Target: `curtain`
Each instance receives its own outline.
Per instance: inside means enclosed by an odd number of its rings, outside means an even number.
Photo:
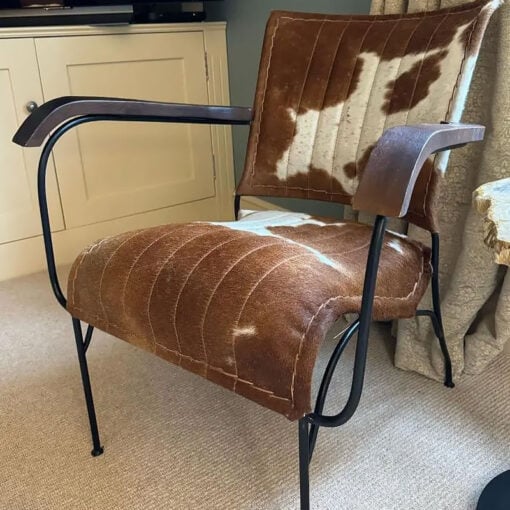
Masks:
[[[494,15],[487,30],[463,116],[463,122],[479,123],[488,127],[485,141],[452,152],[447,172],[442,185],[440,204],[441,242],[440,269],[441,297],[444,327],[456,377],[463,373],[474,374],[481,372],[501,353],[510,337],[510,277],[505,268],[494,263],[494,254],[484,245],[483,220],[472,207],[472,192],[481,184],[510,176],[510,2],[506,2]],[[395,363],[399,368],[415,371],[434,379],[442,380],[444,371],[442,354],[426,317],[399,321],[396,328],[396,344]],[[466,3],[466,0],[372,0],[371,14],[384,14],[436,9]],[[409,235],[426,243],[430,242],[429,233],[410,225]],[[430,294],[425,297],[421,307],[431,307]]]

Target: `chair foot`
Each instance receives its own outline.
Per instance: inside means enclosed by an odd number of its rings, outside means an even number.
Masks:
[[[98,448],[94,448],[91,452],[91,454],[93,457],[97,457],[103,454],[104,453],[104,449],[102,446]]]
[[[452,365],[451,360],[444,335],[443,330],[442,324],[438,319],[438,325],[440,333],[437,335],[440,345],[444,360],[445,374],[444,385],[448,388],[454,388],[455,386],[453,380]]]
[[[445,375],[444,382],[444,386],[450,388],[454,388],[452,364],[451,359],[445,339],[441,316],[437,311],[427,310],[417,310],[416,316],[426,316],[430,318],[435,335],[437,338],[443,355]]]
[[[77,318],[72,319],[79,362],[83,388],[89,420],[90,430],[93,447],[91,454],[96,457],[102,454],[104,450],[101,445],[98,428],[89,375],[85,349],[86,344],[84,340],[80,322]]]
[[[439,235],[436,231],[431,233],[432,243],[432,254],[431,258],[432,270],[432,276],[431,280],[432,294],[433,310],[419,311],[417,315],[428,315],[431,320],[435,334],[438,339],[444,360],[445,376],[444,385],[449,388],[454,388],[452,365],[451,359],[445,337],[441,311],[441,305],[439,285]]]

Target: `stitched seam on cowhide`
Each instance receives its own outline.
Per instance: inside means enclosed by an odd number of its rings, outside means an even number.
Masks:
[[[405,49],[403,53],[400,57],[399,65],[393,81],[392,87],[391,94],[388,94],[389,100],[389,108],[383,110],[385,113],[385,120],[383,128],[383,133],[387,128],[388,120],[390,115],[391,105],[392,98],[394,97],[396,84],[397,84],[397,77],[401,75],[402,64],[405,56],[409,48],[411,41],[419,28],[426,20],[427,16],[423,16],[411,32],[407,41]]]
[[[471,46],[472,37],[476,27],[479,21],[479,17],[478,15],[472,23],[472,27],[470,32],[469,37],[464,49],[464,54],[463,58],[454,88],[451,96],[449,101],[449,105],[447,111],[446,118],[450,117],[450,113],[453,105],[453,100],[454,98],[464,71],[464,68],[468,53]],[[427,212],[427,204],[428,194],[431,182],[433,178],[433,172],[435,172],[435,161],[437,157],[436,155],[434,158],[434,169],[431,170],[430,174],[425,191],[423,199],[422,214],[418,211],[414,213],[430,220],[429,216]]]
[[[252,165],[250,183],[253,187],[253,180],[255,165],[257,160],[261,126],[261,121],[263,116],[265,104],[269,74],[272,62],[274,43],[276,36],[280,23],[280,18],[278,18],[272,36],[271,40],[271,44],[267,66],[265,72],[266,74],[264,88],[261,103],[260,113],[257,120],[257,131],[255,137],[255,147]]]
[[[368,26],[361,40],[357,56],[355,61],[353,65],[352,72],[349,80],[349,84],[347,90],[347,95],[349,95],[352,86],[355,73],[356,67],[359,61],[362,48],[367,36],[374,24],[372,21]],[[338,141],[340,134],[340,127],[344,118],[347,109],[345,107],[346,101],[344,101],[344,106],[341,113],[338,125],[338,127],[335,139],[335,147],[331,169],[331,176],[333,177],[335,167],[336,167],[336,162],[338,159]],[[330,190],[333,186],[333,178],[330,181]]]
[[[233,264],[230,267],[227,271],[225,271],[221,278],[218,282],[213,290],[209,299],[206,305],[203,316],[201,320],[201,335],[202,341],[205,347],[204,330],[205,320],[207,316],[211,302],[214,297],[217,290],[221,284],[231,271],[243,260],[250,255],[257,251],[262,249],[280,244],[280,242],[274,242],[263,246],[259,246],[253,249],[246,253],[241,257]],[[238,373],[236,355],[235,357],[234,335],[232,335],[232,350],[234,362],[234,366],[236,374]]]
[[[80,260],[74,272],[74,277],[72,280],[72,284],[73,290],[69,294],[68,298],[74,303],[76,299],[76,288],[75,283],[78,276],[78,272],[80,268],[86,257],[90,254],[92,250],[96,248],[106,240],[109,238],[104,238],[88,246],[82,251]],[[71,279],[71,273],[68,278]]]
[[[123,246],[133,239],[138,235],[144,232],[142,231],[136,231],[134,234],[125,240],[115,249],[106,262],[103,267],[103,268],[98,288],[99,290],[99,303],[106,319],[109,320],[107,316],[106,309],[105,309],[102,297],[102,286],[105,273],[107,268],[109,264],[113,258]]]
[[[253,181],[258,153],[258,148],[260,139],[261,119],[263,115],[270,67],[271,67],[274,43],[281,19],[294,21],[334,23],[356,20],[358,18],[346,18],[334,20],[315,18],[304,18],[284,16],[277,19],[276,25],[273,33],[271,37],[272,39],[266,74],[260,110],[257,121],[257,130],[255,136],[255,146],[253,159],[250,174],[250,185],[254,188],[266,188],[278,190],[284,189],[289,190],[297,190],[307,192],[308,195],[311,192],[321,193],[330,196],[352,198],[352,194],[337,192],[329,192],[325,190],[299,186],[288,186],[287,182],[277,185],[271,185],[255,183]],[[448,15],[460,11],[464,13],[470,13],[474,11],[480,11],[480,5],[475,5],[469,9],[460,9],[451,8],[442,10],[443,12],[439,13],[432,11],[413,16],[403,14],[399,16],[397,23],[402,19],[413,20],[420,20],[410,37],[409,42],[416,30],[424,20],[431,17]],[[389,17],[385,19],[371,20],[372,24],[376,23],[395,22],[395,17]],[[385,121],[384,130],[387,124]],[[399,64],[399,73],[401,68]]]
[[[456,82],[453,89],[449,102],[447,113],[447,119],[450,115],[454,98],[458,89],[461,78],[464,72],[465,63],[467,58],[467,56],[471,47],[471,43],[472,39],[475,29],[478,24],[480,17],[481,9],[478,15],[473,21],[471,29],[467,43],[465,45],[464,51],[464,55],[462,60]]]
[[[326,97],[328,90],[331,77],[338,55],[338,51],[346,31],[350,25],[351,21],[350,19],[344,28],[341,35],[338,39],[334,55],[332,59],[330,68],[328,72],[328,75],[321,102],[321,109],[315,131],[311,154],[312,154],[312,161],[314,156],[318,137],[317,134],[320,123],[322,112],[323,114]],[[310,172],[307,172],[307,198],[309,198],[310,190]],[[332,191],[333,182],[332,179],[332,173],[331,171],[330,180],[330,190]]]
[[[281,16],[277,21],[272,37],[272,41],[268,63],[266,70],[266,76],[259,118],[257,124],[256,140],[253,161],[250,174],[250,185],[254,188],[266,188],[278,190],[297,190],[306,192],[308,197],[310,192],[318,193],[330,196],[343,197],[349,199],[353,198],[351,194],[339,192],[329,192],[325,190],[299,186],[289,186],[287,182],[277,185],[272,185],[253,183],[258,152],[258,147],[260,139],[261,119],[264,111],[265,101],[269,76],[269,72],[271,65],[275,38],[280,25],[280,19],[285,20],[309,22],[307,21],[335,23],[356,20],[356,18],[347,18],[336,20],[331,20],[316,18],[304,18],[285,16]],[[450,15],[451,11],[456,12],[453,8],[443,10],[440,14],[433,11],[422,13],[418,16],[401,15],[396,24],[402,19],[412,20],[417,19],[419,21],[409,38],[407,45],[408,45],[416,31],[426,18],[437,16],[441,16],[441,24],[445,17]],[[375,23],[395,22],[395,18],[387,18],[389,19],[371,20],[373,25]],[[475,6],[469,9],[461,10],[466,13],[479,10],[479,6]],[[398,69],[397,75],[400,73],[402,58]],[[386,129],[387,122],[385,121],[384,129]],[[333,177],[333,171],[330,176]]]
[[[334,175],[335,160],[337,156],[337,150],[338,140],[340,132],[340,127],[344,112],[345,108],[345,100],[344,105],[340,114],[340,117],[336,126],[337,130],[335,138],[334,150],[333,155],[333,159],[331,165],[331,169],[329,183],[329,193],[332,195],[337,193],[333,193],[333,187],[335,178]],[[338,54],[338,50],[346,32],[349,28],[352,22],[352,17],[348,22],[347,26],[343,32],[338,45],[337,51],[333,65],[336,63],[336,59]],[[350,79],[349,86],[347,89],[347,95],[348,95],[353,81],[356,63],[358,62],[359,55],[355,62]],[[351,195],[347,193],[340,193],[340,196],[351,197]],[[363,42],[365,38],[372,25],[370,25],[363,37]],[[361,50],[362,45],[361,43],[360,48]],[[313,191],[319,191],[314,189],[313,189]]]
[[[231,374],[218,367],[211,365],[203,360],[198,360],[179,351],[172,350],[156,341],[154,344],[163,349],[178,355],[179,357],[179,365],[182,358],[190,359],[194,362],[205,365],[207,369],[211,369],[222,373],[234,379],[234,390],[235,392],[237,380],[248,384],[260,391],[279,399],[291,402],[292,407],[295,408],[294,393],[294,388],[297,365],[304,341],[309,330],[313,322],[323,308],[333,301],[343,299],[351,299],[360,298],[359,294],[352,296],[335,296],[330,298],[324,303],[319,308],[309,321],[303,335],[302,335],[294,363],[294,369],[292,377],[291,390],[291,398],[279,396],[273,392],[260,387],[253,382],[239,377],[238,374]],[[80,312],[84,312],[89,318],[94,318],[94,319],[107,325],[105,329],[114,328],[129,336],[130,331],[106,319],[74,305],[73,309]],[[422,268],[411,291],[407,296],[398,298],[394,297],[379,296],[375,296],[373,300],[385,300],[389,299],[398,301],[409,299],[415,292],[423,276],[424,262],[423,251],[421,255],[422,262],[421,266]]]
[[[409,116],[412,106],[418,83],[421,77],[424,62],[429,52],[430,46],[434,37],[442,25],[449,17],[451,13],[447,13],[436,26],[429,38],[424,52],[421,61],[419,70],[416,76],[415,82],[413,87],[413,91],[410,97],[409,105],[407,109],[405,120],[405,124],[407,125]]]
[[[80,255],[81,257],[74,271],[74,275],[71,281],[72,291],[70,288],[69,291],[69,296],[72,297],[72,302],[74,303],[76,299],[76,285],[75,287],[76,280],[78,276],[78,271],[84,260],[87,253],[88,252],[84,251]]]
[[[146,312],[150,329],[152,334],[154,344],[158,343],[157,342],[156,337],[152,322],[150,311],[151,305],[154,289],[159,278],[162,272],[170,260],[174,257],[176,253],[189,243],[199,238],[211,233],[212,232],[206,232],[197,235],[189,239],[174,250],[164,261],[155,278],[150,291],[149,297],[147,301],[147,307]],[[181,348],[177,339],[178,347],[180,351]]]
[[[296,120],[294,124],[294,128],[291,140],[295,139],[298,124],[297,120],[297,116],[301,110],[301,106],[304,92],[308,81],[310,68],[312,64],[318,42],[324,26],[324,20],[323,20],[316,35],[315,40],[308,63],[306,72],[304,77],[296,110]],[[291,144],[291,147],[288,153],[286,165],[286,169],[285,188],[287,188],[289,167],[289,164],[292,151],[291,149],[293,144]]]
[[[238,241],[241,236],[224,241],[213,247],[199,259],[193,267],[189,272],[178,293],[175,304],[173,312],[173,320],[174,332],[179,346],[181,345],[180,343],[178,331],[177,326],[177,311],[181,297],[189,281],[194,273],[205,259],[206,259],[213,253],[217,250],[226,245],[233,242]],[[208,363],[208,358],[206,350],[205,342],[202,342],[202,346],[204,355],[205,362]],[[181,351],[181,348],[178,349]]]
[[[362,126],[366,126],[366,120],[369,109],[369,106],[375,90],[374,87],[374,83],[377,76],[386,49],[389,41],[395,31],[400,25],[402,19],[398,19],[394,24],[393,28],[390,31],[386,39],[379,58],[377,63],[377,67],[373,76],[372,84],[369,96],[367,102],[367,107],[365,110]],[[355,173],[358,177],[358,163],[360,159],[360,151],[361,139],[363,135],[363,129],[360,129],[355,160]]]
[[[383,19],[370,19],[374,16],[369,15],[365,17],[355,16],[346,16],[339,19],[309,18],[303,18],[287,16],[282,16],[281,19],[284,19],[300,21],[312,21],[319,22],[324,20],[326,22],[335,23],[344,22],[348,20],[357,21],[369,21],[373,23],[383,23],[390,22],[403,18],[410,20],[425,18],[438,17],[444,16],[445,14],[462,12],[463,13],[469,13],[473,11],[480,10],[480,4],[474,0],[473,7],[466,9],[460,5],[456,7],[446,7],[439,10],[424,11],[417,13],[414,15],[407,13],[399,13],[398,15],[388,16]]]
[[[290,390],[292,406],[295,407],[294,391],[295,383],[295,379],[297,372],[297,366],[301,353],[303,344],[306,337],[307,336],[313,322],[325,306],[330,302],[335,299],[339,299],[339,296],[330,298],[320,306],[316,312],[311,318],[307,325],[306,329],[301,337],[294,363],[293,373],[291,379],[291,385]]]
[[[294,367],[291,385],[291,399],[293,408],[295,408],[294,391],[295,377],[297,373],[297,367],[303,344],[313,322],[324,308],[326,306],[332,302],[337,300],[346,299],[361,298],[361,296],[335,296],[330,298],[322,304],[311,318],[304,333],[300,339],[300,343],[294,362]],[[422,279],[424,273],[425,263],[423,251],[421,251],[421,268],[412,290],[408,294],[407,296],[398,298],[391,297],[382,297],[374,296],[374,300],[390,299],[398,301],[399,300],[407,300],[415,293]]]
[[[178,355],[180,359],[185,358],[199,364],[205,365],[207,369],[211,369],[250,385],[257,390],[262,392],[274,398],[291,402],[291,400],[287,397],[279,396],[269,390],[260,387],[251,381],[240,378],[237,375],[226,372],[222,369],[209,364],[205,362],[183,354],[182,352],[173,350],[155,341],[155,346]],[[95,322],[101,330],[101,325],[105,325],[104,330],[114,329],[122,334],[131,335],[130,331],[118,325],[107,320],[103,317],[92,313],[77,306],[73,306],[73,310],[84,313],[83,318],[87,322]]]
[[[191,356],[185,355],[180,352],[171,349],[161,344],[156,345],[166,351],[168,351],[181,357],[192,361],[195,363],[201,364],[205,366],[206,370],[212,370],[220,373],[224,375],[232,378],[236,380],[249,385],[261,392],[268,395],[268,397],[286,401],[291,402],[290,398],[276,395],[273,391],[262,388],[256,385],[252,382],[248,380],[239,377],[234,374],[229,373],[218,367],[209,364],[203,361],[194,359]]]
[[[215,367],[206,363],[202,360],[198,360],[190,356],[184,355],[179,351],[174,351],[159,343],[155,338],[154,331],[151,324],[151,328],[154,344],[154,348],[157,346],[163,349],[174,353],[179,356],[179,366],[183,357],[204,365],[208,368],[224,373],[224,375],[228,375],[234,379],[234,385],[233,392],[236,388],[237,380],[250,385],[255,389],[275,398],[291,402],[292,409],[296,408],[292,388],[291,391],[291,399],[284,397],[278,396],[269,390],[257,386],[254,382],[239,378],[238,374],[229,374],[219,367]],[[112,328],[127,335],[131,335],[131,332],[105,318],[76,306],[72,306],[72,311],[83,312],[82,319],[90,323],[96,321],[96,326],[100,327],[103,323],[105,325],[104,329],[107,331]],[[400,301],[408,299],[414,294],[423,276],[425,265],[423,252],[420,248],[421,268],[412,290],[405,297],[374,296],[374,301],[389,300]],[[307,332],[311,326],[311,323],[325,305],[335,300],[344,299],[360,299],[360,295],[352,296],[336,296],[328,299],[319,309],[311,319],[300,342],[294,363],[296,368],[302,348],[302,344]],[[290,259],[309,254],[301,254],[282,261],[278,266],[290,260]],[[187,241],[188,242],[200,237],[199,235]],[[418,243],[411,242],[414,246]],[[294,374],[292,380],[296,379]],[[185,242],[179,249],[186,244]],[[178,252],[178,249],[173,252]]]
[[[233,331],[239,328],[239,323],[244,312],[244,310],[250,298],[263,280],[270,274],[279,267],[284,264],[294,259],[306,256],[315,256],[311,253],[303,253],[291,256],[286,258],[275,264],[272,268],[268,270],[255,282],[250,291],[247,295],[242,305],[237,317]],[[236,348],[236,340],[234,336],[233,340],[234,354],[234,366],[236,370],[236,375],[238,375],[237,367]],[[235,385],[234,390],[235,392]]]
[[[431,35],[428,42],[420,64],[420,68],[417,74],[414,85],[412,93],[410,99],[410,105],[412,104],[417,87],[423,68],[423,64],[429,51],[430,45],[434,37],[441,26],[449,17],[451,13],[447,13],[441,20],[437,25]],[[432,170],[426,183],[427,184],[424,195],[422,208],[424,217],[426,217],[426,202],[428,190],[432,179]],[[408,108],[406,113],[406,117],[405,124],[407,124],[410,112],[410,108]]]
[[[131,265],[128,271],[127,277],[123,287],[121,303],[122,303],[123,311],[126,316],[125,301],[125,296],[130,277],[141,257],[153,246],[159,242],[166,237],[173,234],[177,231],[185,229],[185,225],[181,225],[180,228],[176,228],[170,232],[166,232],[153,241],[141,251],[139,255],[135,259]]]

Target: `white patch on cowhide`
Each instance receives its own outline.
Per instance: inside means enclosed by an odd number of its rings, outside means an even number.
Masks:
[[[258,333],[255,326],[246,326],[244,327],[237,327],[233,329],[233,335],[234,337],[243,336],[254,336]]]
[[[306,249],[310,252],[321,262],[340,271],[342,270],[342,265],[338,262],[331,259],[317,250],[307,245],[276,234],[267,228],[272,227],[296,227],[308,224],[321,226],[334,225],[341,228],[345,223],[327,223],[319,221],[304,213],[298,213],[282,211],[263,211],[252,213],[251,210],[249,214],[244,214],[242,220],[231,222],[209,222],[209,224],[221,226],[236,230],[252,233],[261,236],[268,236],[278,238]]]
[[[354,194],[358,185],[358,178],[346,176],[345,165],[359,161],[365,151],[379,139],[385,129],[403,124],[433,123],[444,120],[450,106],[451,96],[450,86],[445,88],[445,83],[454,84],[458,73],[458,63],[463,61],[462,34],[467,25],[463,25],[457,29],[454,39],[447,48],[448,54],[440,61],[440,78],[430,85],[426,101],[421,100],[413,108],[385,115],[382,110],[391,83],[410,70],[417,63],[440,54],[446,48],[441,48],[384,61],[375,53],[362,53],[359,57],[362,67],[356,89],[345,102],[319,110],[309,110],[301,114],[291,107],[286,111],[295,124],[295,133],[291,144],[276,164],[277,177],[282,181],[301,173],[307,173],[311,167],[323,170],[337,179],[348,194]],[[458,121],[462,112],[475,59],[467,57],[464,62],[464,78],[457,86],[456,99],[448,120]]]
[[[387,245],[394,250],[403,255],[404,253],[402,246],[400,241],[396,239],[392,239],[391,241],[387,242]]]

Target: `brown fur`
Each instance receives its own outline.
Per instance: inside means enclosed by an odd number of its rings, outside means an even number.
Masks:
[[[413,112],[417,106],[425,106],[429,99],[435,106],[433,117],[420,118],[419,122],[438,122],[449,118],[449,114],[456,106],[450,100],[464,70],[463,63],[466,56],[475,54],[491,10],[488,0],[480,1],[442,10],[405,15],[365,16],[340,16],[283,12],[273,12],[267,28],[255,104],[255,120],[251,132],[245,170],[238,189],[238,194],[284,196],[300,198],[307,197],[350,204],[353,192],[346,190],[341,177],[333,167],[319,166],[305,156],[297,169],[278,174],[278,164],[284,170],[287,151],[297,150],[303,133],[299,119],[311,112],[320,112],[343,104],[339,126],[335,124],[310,132],[309,139],[334,136],[339,143],[333,160],[340,162],[344,178],[351,181],[361,174],[366,158],[354,163],[352,156],[343,156],[359,143],[365,129],[374,119],[365,115],[364,109],[351,110],[350,105],[362,85],[363,73],[372,71],[366,56],[378,59],[379,66],[397,59],[408,59],[409,69],[399,69],[395,77],[389,76],[384,88],[376,93],[369,88],[364,103],[372,108],[375,104],[389,118],[373,134],[373,140],[364,140],[364,147],[373,147],[385,127],[402,122],[401,113],[407,113],[407,118],[417,120]],[[430,215],[422,215],[423,208],[431,212],[435,195],[430,193],[413,201],[422,207],[417,211],[411,209],[409,219],[430,230],[434,221]],[[459,46],[457,61],[448,61],[449,72],[442,75],[441,66],[455,45]],[[436,94],[443,94],[439,109],[437,96],[430,97],[432,85]],[[297,117],[297,121],[291,116],[291,110]],[[423,207],[423,199],[429,202]]]
[[[343,314],[360,311],[364,274],[372,230],[369,226],[290,214],[269,224],[261,212],[234,224],[194,223],[154,227],[103,239],[82,252],[73,264],[68,283],[68,311],[75,317],[295,420],[311,410],[311,379],[319,345],[335,320]],[[350,204],[353,184],[361,177],[371,152],[384,128],[413,117],[420,106],[435,107],[436,122],[448,117],[454,90],[462,77],[464,57],[475,54],[491,12],[485,0],[447,10],[405,16],[353,17],[277,12],[268,20],[245,170],[238,192],[244,194],[312,198]],[[412,317],[430,279],[429,249],[416,242],[388,233],[382,251],[372,317],[377,320]],[[427,161],[412,196],[409,220],[432,230],[438,228],[433,208],[439,178],[432,160]],[[450,69],[442,75],[442,63],[452,55],[452,48],[457,50]]]
[[[316,353],[324,331],[343,313],[359,311],[365,266],[371,232],[370,226],[346,222],[338,224],[320,223],[290,227],[280,226],[268,227],[267,235],[204,223],[162,226],[115,236],[86,249],[77,259],[70,273],[68,289],[68,309],[71,314],[103,330],[149,351],[294,419],[310,411],[310,384]],[[429,251],[420,244],[388,235],[382,253],[373,317],[377,320],[412,316],[429,278]],[[332,260],[333,267],[321,261],[306,245]],[[397,242],[401,253],[391,246]]]

